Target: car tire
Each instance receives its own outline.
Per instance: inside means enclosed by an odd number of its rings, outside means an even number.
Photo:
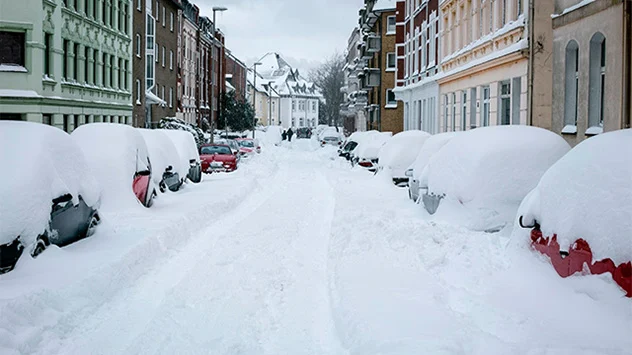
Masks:
[[[38,238],[35,246],[31,254],[33,258],[35,258],[39,256],[46,249],[49,244],[46,238],[45,237],[41,237],[39,238]]]

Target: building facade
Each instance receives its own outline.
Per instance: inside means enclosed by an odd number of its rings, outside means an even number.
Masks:
[[[299,70],[293,68],[277,53],[268,53],[257,62],[263,63],[257,67],[257,72],[263,80],[264,83],[268,83],[271,87],[279,96],[279,120],[278,124],[285,128],[316,127],[318,124],[319,102],[323,97],[318,91],[313,83],[307,81],[301,76]]]
[[[236,96],[244,99],[246,98],[247,88],[247,68],[246,64],[233,55],[230,51],[226,51],[225,60],[226,64],[225,71],[226,82],[235,89]]]
[[[396,28],[397,46],[396,58],[397,62],[397,87],[394,91],[397,99],[402,101],[404,106],[404,130],[422,130],[433,134],[439,131],[438,117],[439,109],[439,86],[435,79],[436,74],[440,72],[439,51],[439,0],[433,0],[417,1],[407,0],[397,2]]]
[[[368,0],[364,8],[360,10],[360,28],[363,34],[360,44],[360,58],[367,62],[367,67],[358,74],[361,89],[368,90],[368,102],[366,107],[367,119],[367,129],[372,130],[386,131],[397,133],[403,131],[403,103],[396,100],[394,91],[396,84],[396,2],[392,0]]]
[[[180,83],[178,93],[178,109],[177,117],[188,123],[197,124],[199,120],[199,116],[197,98],[197,69],[199,64],[198,37],[199,8],[194,4],[186,0],[182,0],[183,16],[181,24],[180,63]]]
[[[440,3],[440,35],[439,58],[442,73],[435,78],[439,85],[440,96],[438,130],[442,132],[464,130],[482,126],[516,124],[527,124],[528,103],[527,98],[529,62],[528,50],[529,46],[525,10],[529,2],[518,0],[493,0],[471,1],[447,0]]]
[[[131,47],[132,28],[131,19],[131,2],[127,0],[112,1],[94,0],[81,1],[73,0],[27,0],[14,7],[4,2],[0,6],[0,83],[11,83],[11,89],[0,88],[0,119],[25,120],[53,125],[70,132],[80,124],[93,122],[113,122],[130,124],[132,120]]]
[[[368,104],[368,91],[360,88],[360,81],[357,75],[364,67],[359,56],[359,46],[361,39],[360,35],[361,33],[359,28],[355,26],[348,40],[345,56],[346,62],[344,68],[344,73],[345,81],[342,89],[343,101],[341,105],[340,114],[343,120],[345,129],[350,132],[357,131],[366,131],[367,127],[365,106]]]
[[[212,54],[214,46],[214,26],[211,20],[207,17],[200,17],[199,24],[198,38],[199,62],[197,77],[197,107],[199,114],[199,120],[198,125],[202,127],[202,120],[206,120],[209,125],[213,120],[211,109],[212,103],[215,98],[212,91],[213,87],[211,78],[212,72]]]
[[[258,125],[280,125],[280,103],[281,97],[273,88],[275,81],[271,80],[266,81],[264,78],[257,73],[257,78],[255,83],[253,71],[248,71],[248,80],[247,82],[248,94],[245,98],[253,105],[255,112],[255,118]]]
[[[632,99],[630,91],[632,58],[630,54],[632,37],[630,35],[630,9],[632,5],[629,1],[597,1],[588,3],[577,0],[556,0],[552,22],[553,30],[553,102],[550,128],[555,132],[561,134],[572,145],[576,145],[584,139],[602,132],[626,128],[630,128],[630,103]]]

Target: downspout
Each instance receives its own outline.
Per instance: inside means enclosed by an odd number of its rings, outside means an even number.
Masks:
[[[535,14],[534,1],[536,0],[529,0],[529,15],[527,19],[528,33],[529,38],[528,40],[529,46],[528,63],[529,61],[528,72],[528,88],[527,121],[527,125],[532,126],[533,124],[533,99],[534,77],[534,46],[535,42],[534,37],[534,18]]]
[[[632,105],[632,81],[632,2],[628,1],[623,1],[624,31],[623,36],[624,46],[623,81],[624,83],[622,99],[622,128],[626,129],[631,127]]]
[[[379,93],[377,98],[378,104],[378,114],[377,121],[378,131],[382,132],[382,101],[381,99],[383,94],[385,94],[382,89],[383,87],[383,80],[382,76],[386,74],[382,70],[382,53],[384,49],[382,41],[383,37],[382,26],[382,16],[385,14],[381,12],[377,22],[378,28],[378,32],[380,35],[380,50],[378,53],[378,57],[377,59],[378,63],[378,67],[380,70],[380,74]]]

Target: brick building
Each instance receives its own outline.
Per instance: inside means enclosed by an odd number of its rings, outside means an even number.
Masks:
[[[198,38],[199,8],[194,4],[187,0],[182,0],[183,14],[181,24],[181,41],[179,49],[180,53],[179,59],[180,63],[180,79],[178,87],[177,98],[178,110],[177,117],[189,123],[197,123],[199,114],[197,100],[197,68],[199,64]]]
[[[208,17],[201,17],[199,23],[198,39],[199,57],[199,64],[197,76],[197,104],[200,120],[205,120],[210,124],[214,118],[214,112],[212,117],[211,106],[216,97],[212,90],[212,81],[211,77],[213,72],[212,67],[212,55],[215,41],[213,35],[214,25]],[[201,121],[197,123],[202,127]]]
[[[246,99],[247,85],[247,68],[245,64],[237,58],[229,51],[227,51],[225,56],[226,62],[226,80],[235,90],[236,96],[242,98]]]

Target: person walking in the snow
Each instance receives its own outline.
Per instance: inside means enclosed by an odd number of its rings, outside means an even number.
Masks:
[[[284,142],[287,138],[287,131],[285,130],[283,130],[282,135],[282,139]]]
[[[292,142],[291,141],[292,137],[294,133],[293,132],[291,128],[289,128],[287,132],[288,137],[288,141]]]

